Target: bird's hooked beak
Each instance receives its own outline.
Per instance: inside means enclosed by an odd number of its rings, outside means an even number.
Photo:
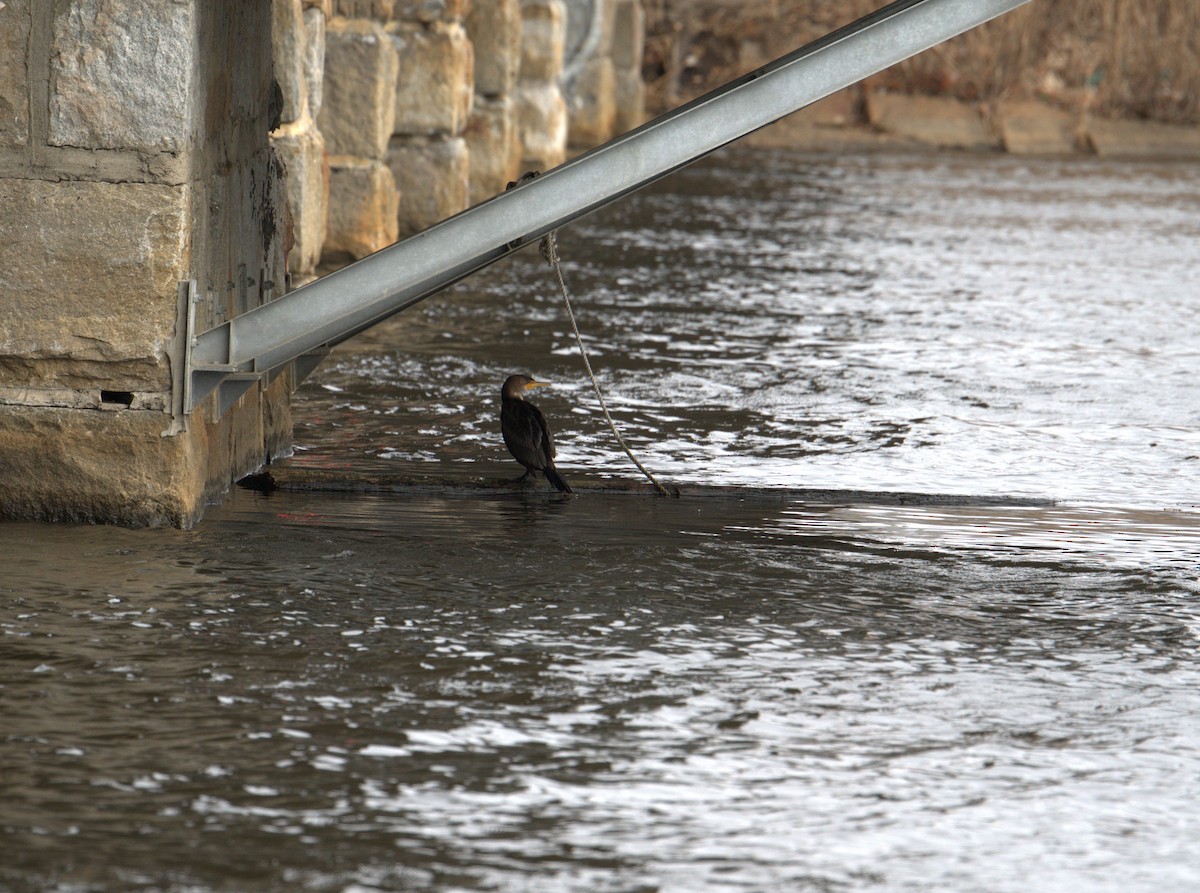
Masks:
[[[541,381],[530,379],[525,383],[525,391],[539,387],[551,386],[551,382]]]

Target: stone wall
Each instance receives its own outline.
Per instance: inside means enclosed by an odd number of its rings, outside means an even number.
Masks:
[[[182,279],[198,281],[197,331],[206,331],[318,274],[319,265],[362,257],[503,190],[524,168],[551,168],[565,159],[569,132],[577,149],[606,138],[642,114],[636,86],[624,101],[616,94],[631,57],[640,53],[640,0],[271,0],[6,0],[0,4],[0,256],[0,516],[107,521],[128,524],[189,524],[237,478],[290,448],[289,374],[253,388],[219,419],[212,398],[190,415],[182,412]],[[586,28],[570,33],[570,15],[586,15]]]
[[[195,278],[204,299],[196,312],[204,328],[282,292],[287,232],[281,166],[267,143],[272,101],[269,7],[230,0],[8,0],[0,10],[0,274],[0,515],[110,521],[131,524],[190,524],[209,498],[289,444],[286,382],[252,390],[218,423],[202,412],[185,421],[174,413],[178,400],[179,280]]]
[[[569,150],[586,149],[642,122],[644,103],[640,72],[644,19],[639,0],[306,0],[275,0],[275,67],[284,97],[283,123],[272,138],[289,169],[289,198],[297,240],[288,265],[297,282],[313,276],[320,261],[333,266],[365,256],[502,191],[522,170],[551,168],[565,160]]]

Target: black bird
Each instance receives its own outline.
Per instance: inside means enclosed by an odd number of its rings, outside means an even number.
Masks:
[[[508,449],[515,459],[527,469],[523,478],[536,471],[542,471],[547,479],[559,492],[572,493],[572,489],[554,467],[555,450],[552,435],[542,412],[534,405],[525,400],[524,391],[549,384],[525,375],[512,375],[505,380],[501,392],[501,428],[504,441]]]

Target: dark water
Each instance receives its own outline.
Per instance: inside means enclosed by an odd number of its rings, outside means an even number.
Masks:
[[[742,151],[692,169],[561,235],[580,320],[615,414],[647,465],[673,481],[775,488],[775,494],[664,499],[590,492],[565,500],[540,487],[335,493],[235,493],[191,532],[7,524],[0,592],[0,890],[102,891],[1183,891],[1200,889],[1200,547],[1196,306],[1200,289],[1200,177],[1194,168],[964,157],[808,158]],[[597,419],[549,273],[530,251],[342,348],[297,396],[297,467],[340,474],[425,473],[465,479],[516,477],[496,433],[495,389],[511,370],[555,380],[539,400],[559,432],[561,469],[577,483],[631,474]],[[788,494],[792,487],[1024,498],[1009,505],[860,499],[813,505]]]

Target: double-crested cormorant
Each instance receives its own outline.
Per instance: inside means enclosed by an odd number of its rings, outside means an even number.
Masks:
[[[524,391],[548,384],[524,375],[512,375],[505,380],[501,392],[501,428],[504,441],[508,449],[515,459],[526,468],[526,476],[535,471],[543,472],[547,480],[560,492],[569,493],[574,492],[554,467],[555,449],[551,433],[543,414],[536,406],[524,399]]]

